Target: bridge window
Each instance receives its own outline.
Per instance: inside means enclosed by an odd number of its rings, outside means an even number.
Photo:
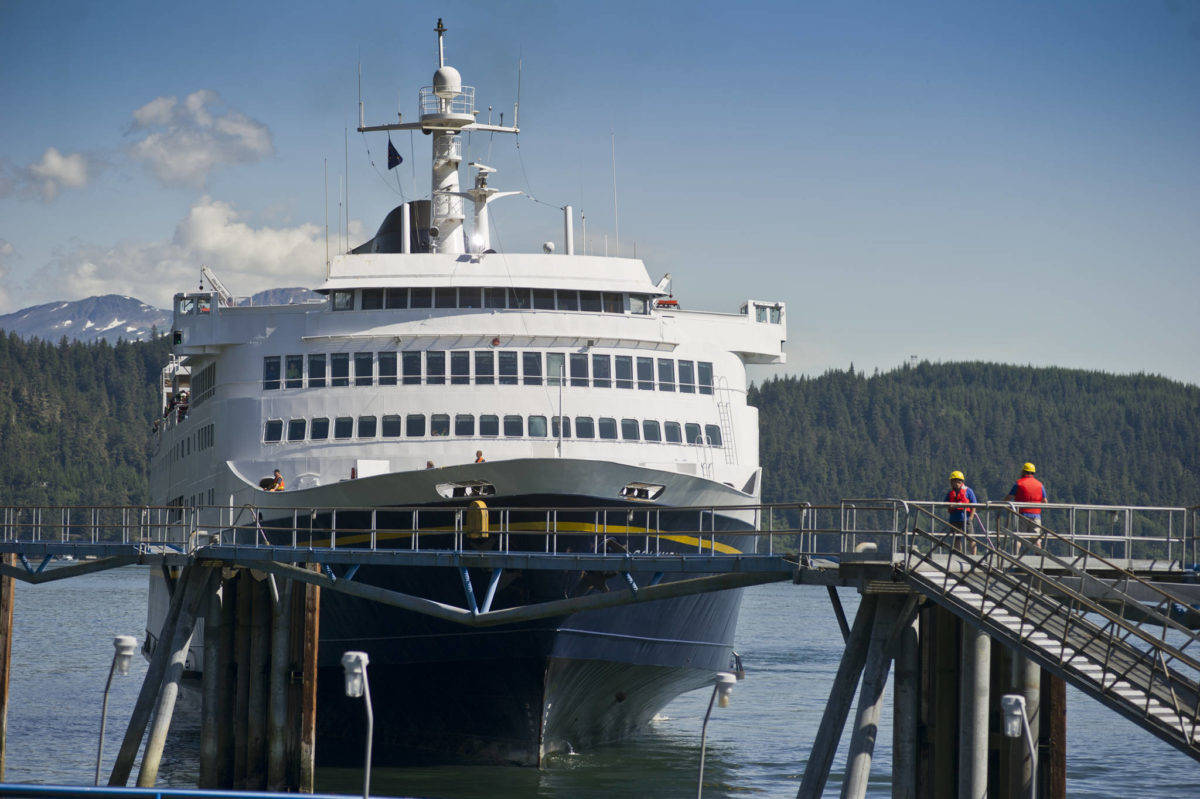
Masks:
[[[551,289],[536,289],[532,291],[533,297],[533,308],[543,310],[555,310],[555,292]]]
[[[587,387],[589,383],[588,366],[588,354],[572,353],[570,357],[570,373],[571,385],[579,387]]]
[[[530,289],[519,288],[517,289],[509,289],[509,307],[515,309],[529,309],[531,305]]]
[[[602,439],[613,440],[617,439],[617,424],[614,418],[601,417],[598,424],[599,432],[599,437]]]
[[[611,385],[611,359],[609,355],[592,354],[591,358],[593,374],[593,387],[609,388]]]
[[[455,308],[457,304],[456,289],[452,287],[439,287],[434,290],[434,303],[435,307],[440,309],[451,308]]]
[[[488,309],[504,309],[506,306],[506,290],[503,288],[484,288],[484,307]]]
[[[334,387],[344,387],[349,385],[349,353],[333,353],[330,357],[330,363],[331,385]]]
[[[448,414],[432,414],[430,417],[430,434],[434,437],[442,437],[449,436],[450,432],[450,418]]]
[[[528,432],[531,437],[547,437],[547,420],[545,416],[537,415],[529,416]]]
[[[433,292],[431,288],[412,288],[409,295],[410,303],[410,307],[415,309],[420,308],[431,308],[432,304]]]
[[[348,439],[352,437],[353,433],[353,417],[336,417],[334,424],[334,435],[335,439]]]
[[[524,433],[524,420],[522,416],[516,415],[506,415],[504,418],[504,435],[507,437],[521,437]]]
[[[485,414],[480,416],[479,421],[479,432],[480,436],[494,437],[499,435],[499,417],[496,415],[489,415]]]
[[[517,353],[514,351],[501,351],[498,353],[499,377],[499,383],[502,385],[517,385],[518,381],[518,368]]]
[[[699,393],[709,395],[713,394],[713,367],[712,363],[704,362],[698,362],[697,366],[699,387]]]
[[[695,382],[695,378],[694,363],[689,360],[679,360],[678,365],[679,389],[680,393],[695,393],[696,389]]]
[[[565,385],[565,353],[551,353],[546,354],[547,362],[547,385],[552,386]]]
[[[420,414],[410,414],[406,416],[405,427],[405,433],[407,437],[424,437],[426,429],[426,419],[424,415]]]
[[[645,295],[628,295],[630,314],[644,315],[649,313],[649,304]]]
[[[390,288],[386,290],[386,308],[391,309],[403,309],[407,307],[408,303],[408,288]]]
[[[648,442],[659,442],[662,440],[659,422],[652,420],[646,420],[642,422],[643,436],[644,440]]]
[[[359,438],[375,438],[377,431],[377,418],[372,415],[370,416],[360,416],[358,419],[358,432],[357,434]]]
[[[561,438],[571,438],[571,424],[570,417],[562,416],[555,416],[551,418],[551,435],[555,438],[560,438],[560,425],[561,427]]]
[[[377,356],[378,360],[378,367],[379,375],[378,382],[380,386],[393,386],[397,384],[397,357],[395,352],[379,352]]]
[[[451,384],[469,384],[470,380],[470,351],[453,351],[451,354]]]
[[[482,385],[490,385],[494,383],[494,354],[490,351],[475,351],[475,383]]]
[[[603,302],[603,310],[607,313],[624,314],[624,296],[620,293],[616,293],[604,292],[602,296]]]
[[[675,380],[674,369],[675,365],[674,361],[670,359],[658,359],[657,363],[658,369],[659,391],[675,391]]]
[[[400,436],[402,431],[402,421],[400,415],[395,414],[391,415],[383,415],[381,423],[381,433],[384,438],[396,438]]]
[[[280,388],[280,372],[281,360],[280,356],[268,356],[263,358],[263,390],[275,390]]]
[[[311,426],[311,436],[312,440],[327,440],[329,433],[329,419],[323,417],[319,418],[313,418]]]
[[[702,444],[701,429],[699,424],[693,423],[687,423],[685,426],[685,430],[686,442],[689,444]]]
[[[377,310],[383,308],[384,294],[384,289],[363,289],[361,292],[361,310]]]
[[[459,288],[459,308],[481,308],[481,292],[480,288],[474,287]]]
[[[374,368],[373,353],[369,352],[356,352],[354,356],[355,386],[371,386],[374,381]]]
[[[722,433],[719,425],[706,425],[705,430],[706,440],[709,445],[715,447],[722,447]]]
[[[417,385],[421,383],[422,368],[421,365],[421,353],[418,351],[406,351],[401,354],[402,374],[402,382],[406,385]]]
[[[523,352],[524,385],[542,385],[542,352]]]
[[[639,425],[638,420],[626,418],[621,420],[621,434],[623,440],[634,441],[640,440]]]
[[[440,385],[445,384],[446,365],[445,351],[431,351],[426,351],[426,383],[430,385]]]
[[[304,359],[303,355],[287,355],[285,361],[285,388],[303,388],[303,369]]]
[[[454,425],[454,434],[457,436],[474,437],[475,433],[475,417],[470,414],[459,414],[455,416]]]
[[[638,390],[654,390],[654,363],[652,358],[646,358],[638,357],[637,362]]]
[[[664,423],[665,440],[669,443],[682,443],[682,433],[680,423],[669,421]]]
[[[322,388],[326,386],[326,356],[323,354],[310,354],[308,357],[308,386],[311,388]]]
[[[590,291],[580,291],[580,310],[587,312],[600,312],[602,309],[601,293]]]
[[[632,358],[629,356],[619,356],[614,356],[615,372],[616,379],[615,384],[617,388],[631,389],[634,387]]]
[[[282,437],[283,425],[282,420],[275,419],[273,420],[268,420],[265,425],[264,436],[264,441],[268,443],[275,443],[280,441]]]
[[[595,437],[595,425],[592,417],[581,416],[575,418],[575,429],[577,438],[591,439]]]
[[[335,311],[350,311],[354,309],[354,291],[344,290],[342,291],[333,291],[332,308]]]
[[[292,419],[288,421],[287,438],[288,442],[302,441],[305,439],[307,423],[307,419]]]
[[[578,296],[578,292],[571,290],[557,290],[557,302],[559,310],[564,310],[575,311],[579,309]]]

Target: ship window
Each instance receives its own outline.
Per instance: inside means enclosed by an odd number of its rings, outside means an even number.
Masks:
[[[395,438],[401,436],[402,426],[401,417],[397,414],[391,415],[383,415],[381,425],[381,433],[384,438]]]
[[[337,439],[348,439],[352,437],[353,433],[353,417],[336,417],[334,424],[334,437]]]
[[[518,370],[517,353],[513,351],[502,351],[498,353],[499,375],[499,383],[502,385],[515,385],[519,382],[517,376]]]
[[[285,388],[303,388],[303,365],[304,359],[303,355],[287,355],[285,362]]]
[[[311,432],[311,436],[312,440],[324,440],[328,438],[329,432],[329,419],[324,417],[312,419]]]
[[[680,423],[669,421],[664,423],[665,440],[670,443],[682,443],[682,433]]]
[[[445,383],[445,373],[446,367],[444,351],[426,351],[426,384],[433,385],[440,385]]]
[[[325,387],[326,383],[326,356],[323,354],[312,354],[308,356],[308,386],[312,388]]]
[[[307,423],[307,419],[292,419],[288,421],[287,438],[288,442],[299,441],[303,441],[305,438]]]
[[[379,352],[377,356],[379,376],[378,383],[382,386],[393,386],[397,384],[397,358],[395,352]]]
[[[565,384],[565,353],[547,353],[546,358],[547,385],[552,386],[556,386]]]
[[[406,416],[405,427],[405,433],[407,437],[421,437],[425,436],[426,426],[426,419],[424,415],[420,414],[410,414]]]
[[[659,390],[664,391],[675,391],[674,361],[670,359],[657,359]]]
[[[377,417],[373,416],[360,416],[358,419],[358,432],[357,434],[359,438],[375,438],[377,431]]]
[[[698,373],[699,393],[709,395],[713,394],[713,367],[712,363],[704,362],[697,362]]]
[[[359,352],[354,354],[355,386],[369,386],[373,384],[374,370],[373,353],[369,352]]]
[[[490,309],[502,309],[506,307],[506,290],[503,288],[484,288],[484,307]]]
[[[434,290],[434,304],[436,308],[452,308],[456,307],[456,289],[452,287],[439,287]]]
[[[593,386],[598,387],[607,388],[611,386],[611,361],[610,356],[604,355],[592,354]]]
[[[600,417],[598,426],[600,438],[614,440],[617,438],[617,424],[615,418]]]
[[[386,290],[386,308],[391,309],[403,309],[407,307],[408,303],[408,288],[390,288]]]
[[[662,440],[659,422],[652,420],[646,420],[642,422],[643,437],[646,442],[659,442]]]
[[[448,414],[432,414],[430,417],[430,434],[434,437],[442,437],[449,436],[450,432],[450,418]]]
[[[529,416],[528,425],[528,432],[531,437],[547,437],[547,420],[545,416],[537,415]]]
[[[453,351],[451,354],[451,384],[469,384],[470,380],[470,352],[466,351]]]
[[[459,289],[459,307],[464,308],[481,308],[481,301],[480,297],[481,291],[478,287],[466,287]]]
[[[694,363],[689,360],[680,360],[678,364],[679,390],[682,393],[695,393]]]
[[[715,447],[723,447],[721,428],[717,425],[705,425],[705,431],[706,439],[708,444]]]
[[[616,379],[615,384],[617,388],[633,389],[633,381],[633,373],[632,358],[629,356],[614,356],[615,370]]]
[[[421,353],[416,351],[407,351],[402,353],[401,357],[402,367],[402,382],[406,385],[417,385],[421,383]]]
[[[603,295],[604,312],[620,314],[624,313],[624,299],[622,293],[615,293],[605,292]]]
[[[282,420],[274,419],[276,420],[268,420],[265,425],[264,438],[264,442],[271,443],[278,442],[282,439],[283,424]]]
[[[533,308],[543,310],[555,310],[555,292],[551,289],[535,289],[533,292]]]
[[[361,293],[361,310],[377,310],[383,308],[384,294],[384,289],[363,289]]]
[[[585,291],[580,291],[580,310],[588,312],[600,312],[602,308],[601,296],[599,292]]]
[[[523,436],[524,430],[524,420],[522,416],[516,415],[506,415],[504,418],[504,435],[508,437],[518,437]]]
[[[782,309],[777,306],[770,308],[770,323],[779,324],[781,323]]]
[[[578,294],[576,291],[564,290],[557,290],[557,304],[559,310],[565,310],[574,311],[578,310]]]
[[[768,315],[766,307],[761,305],[755,305],[755,321],[758,323],[766,323]]]
[[[459,414],[455,416],[454,425],[454,435],[461,436],[471,437],[475,435],[475,417],[470,414]]]
[[[279,356],[268,356],[263,358],[263,390],[274,390],[280,388],[280,368],[281,360]]]
[[[354,309],[354,295],[353,291],[333,291],[333,304],[332,306],[334,311],[348,311]]]
[[[654,390],[654,366],[652,358],[645,358],[639,357],[637,360],[637,366],[638,388],[641,390]]]
[[[516,288],[514,289],[509,289],[510,308],[519,309],[527,309],[531,307],[530,300],[530,290],[525,288]]]
[[[621,435],[624,440],[636,441],[640,439],[639,424],[636,419],[625,418],[621,420]]]
[[[349,385],[349,353],[333,353],[330,357],[331,386],[335,387],[343,387]]]
[[[631,295],[629,297],[629,309],[631,314],[645,314],[649,313],[647,298],[643,295]]]
[[[589,385],[588,364],[588,354],[572,353],[570,357],[570,381],[572,386],[585,387]]]
[[[475,383],[482,385],[490,385],[494,383],[494,357],[492,352],[488,351],[475,351]]]
[[[551,418],[551,435],[555,438],[560,438],[560,419],[562,428],[561,433],[562,438],[571,438],[571,424],[570,417],[562,416],[563,417],[555,416]]]
[[[479,436],[499,436],[499,417],[496,415],[485,415],[480,415],[479,422]]]
[[[593,417],[580,416],[575,418],[575,425],[576,437],[581,438],[591,439],[595,437],[595,427]]]
[[[410,291],[410,308],[428,308],[432,307],[432,288],[412,288]]]
[[[542,385],[542,352],[522,352],[524,379],[524,385]]]
[[[700,425],[695,423],[686,423],[685,428],[686,443],[690,444],[702,444],[701,429]]]

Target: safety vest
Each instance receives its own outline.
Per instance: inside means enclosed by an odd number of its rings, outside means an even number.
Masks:
[[[1045,493],[1043,484],[1031,475],[1026,475],[1017,480],[1014,498],[1016,502],[1024,503],[1031,502],[1045,502]],[[1040,516],[1041,508],[1022,508],[1021,513],[1027,515]]]
[[[283,491],[285,487],[284,480],[281,476],[276,483],[272,486],[271,491]]]
[[[951,488],[947,493],[945,501],[952,503],[965,503],[969,502],[966,486],[964,486],[956,490]],[[965,511],[968,516],[973,512],[973,509],[960,505],[951,505],[949,509],[951,512],[960,513]]]

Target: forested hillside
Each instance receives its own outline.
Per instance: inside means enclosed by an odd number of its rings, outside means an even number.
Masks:
[[[760,409],[765,499],[823,502],[858,496],[930,497],[942,493],[950,470],[962,468],[981,499],[1002,499],[1023,461],[1034,460],[1053,500],[1116,503],[1194,504],[1200,501],[1200,388],[1155,377],[1111,375],[1074,370],[965,363],[917,366],[870,377],[851,371],[833,371],[819,377],[771,380],[751,390],[749,400]],[[169,350],[165,338],[139,343],[46,343],[0,334],[0,503],[112,504],[147,502],[147,440],[158,405],[154,382]]]
[[[749,401],[759,408],[765,499],[823,502],[842,498],[892,496],[919,498],[944,494],[950,470],[961,469],[981,500],[1002,500],[1026,461],[1033,461],[1052,501],[1116,504],[1194,504],[1200,501],[1200,388],[1151,376],[1118,376],[1097,372],[978,363],[923,364],[869,377],[853,371],[832,371],[819,377],[774,379],[751,390]]]

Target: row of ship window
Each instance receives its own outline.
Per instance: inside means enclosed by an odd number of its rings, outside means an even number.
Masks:
[[[265,422],[264,439],[265,443],[358,439],[391,438],[457,437],[554,438],[567,438],[657,442],[723,447],[722,431],[718,425],[650,420],[581,416],[574,417],[502,415],[445,414],[393,415],[348,417],[302,419],[270,419]]]
[[[379,288],[355,290],[337,290],[332,292],[332,310],[337,311],[401,309],[496,309],[575,311],[624,314],[650,314],[653,299],[648,295],[609,292],[495,287],[425,287],[421,288]]]
[[[580,387],[617,388],[708,394],[713,394],[713,363],[687,360],[600,354],[502,350],[410,351],[368,352],[273,356],[263,357],[263,390],[356,386],[471,384],[482,385],[567,385]]]

